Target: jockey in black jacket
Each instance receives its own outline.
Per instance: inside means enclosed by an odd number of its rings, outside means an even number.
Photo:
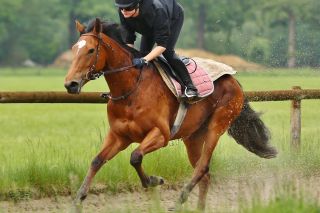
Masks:
[[[183,82],[185,89],[185,96],[192,98],[198,95],[197,90],[192,82],[187,69],[182,61],[176,54],[174,48],[182,27],[184,19],[184,12],[182,6],[174,0],[115,0],[115,4],[119,9],[119,13],[121,24],[127,30],[126,42],[129,46],[134,47],[134,43],[136,39],[136,32],[140,33],[142,36],[140,51],[146,54],[146,56],[142,58],[137,58],[133,59],[133,64],[138,68],[142,67],[150,61],[163,54],[163,55]],[[155,43],[157,44],[155,48],[153,48]]]

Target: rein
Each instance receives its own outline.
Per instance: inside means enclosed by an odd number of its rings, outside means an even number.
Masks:
[[[103,70],[97,71],[96,69],[96,65],[97,65],[100,52],[101,46],[102,45],[114,52],[114,50],[111,45],[105,42],[104,42],[99,33],[98,35],[92,34],[84,34],[80,36],[92,36],[98,39],[98,44],[96,50],[96,57],[94,63],[90,66],[89,70],[86,74],[84,80],[95,80],[104,75],[120,72],[126,71],[136,66],[132,65],[131,65],[119,68],[108,70]],[[135,87],[131,90],[123,95],[116,97],[111,97],[113,96],[109,93],[105,95],[110,99],[110,100],[115,101],[123,100],[129,97],[138,87],[141,81],[142,77],[142,67],[139,71],[139,75]]]

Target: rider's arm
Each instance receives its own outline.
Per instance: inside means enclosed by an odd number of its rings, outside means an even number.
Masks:
[[[150,61],[161,55],[166,49],[167,44],[170,33],[170,27],[168,14],[166,12],[163,8],[159,8],[155,13],[156,14],[154,22],[154,39],[157,45],[149,54],[144,57],[147,61]]]
[[[167,44],[169,39],[170,33],[170,28],[169,17],[166,11],[166,10],[159,8],[161,9],[156,10],[155,13],[156,14],[154,22],[154,30],[153,34],[154,36],[154,40],[157,45],[158,46],[167,48]]]
[[[144,59],[148,62],[154,59],[162,54],[166,49],[165,47],[160,46],[156,46],[149,54],[144,57]]]

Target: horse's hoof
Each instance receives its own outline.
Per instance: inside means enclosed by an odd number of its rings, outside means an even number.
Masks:
[[[151,176],[150,175],[149,180],[148,186],[153,187],[160,185],[163,185],[164,183],[164,179],[161,177],[155,176]]]
[[[182,204],[187,201],[189,194],[187,191],[183,190],[180,195],[179,202],[181,204]]]
[[[88,194],[85,194],[80,196],[80,200],[83,201],[86,199],[87,195]]]

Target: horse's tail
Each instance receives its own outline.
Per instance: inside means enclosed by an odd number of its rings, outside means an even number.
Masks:
[[[271,158],[276,157],[277,153],[276,149],[270,146],[269,141],[270,137],[270,133],[266,126],[260,118],[260,114],[255,112],[249,105],[249,101],[245,98],[243,108],[241,113],[231,125],[228,130],[228,134],[232,136],[236,141],[237,143],[242,145],[248,150],[253,153],[263,158]]]

